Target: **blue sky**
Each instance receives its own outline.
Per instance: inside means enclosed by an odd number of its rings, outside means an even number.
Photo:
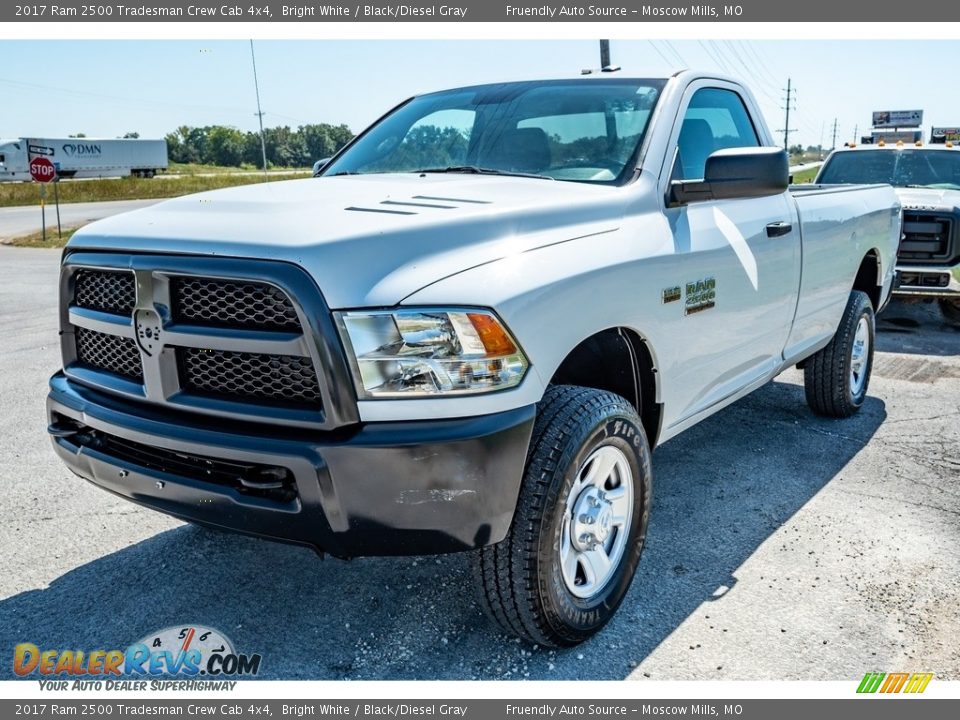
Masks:
[[[111,138],[135,130],[143,137],[161,137],[180,125],[225,124],[248,130],[256,129],[256,107],[248,41],[0,41],[0,137],[84,134]],[[960,41],[749,41],[613,40],[612,57],[625,71],[638,76],[661,76],[681,67],[724,70],[750,84],[773,130],[783,128],[783,89],[789,76],[797,92],[791,119],[792,142],[829,145],[833,121],[836,116],[841,141],[852,138],[855,125],[864,130],[874,109],[924,109],[925,136],[930,125],[960,125],[960,99],[955,90],[954,66],[960,55]],[[265,125],[296,125],[317,122],[344,123],[358,131],[398,101],[416,92],[496,80],[565,76],[598,63],[597,40],[571,41],[460,40],[456,41],[257,41],[255,45]]]

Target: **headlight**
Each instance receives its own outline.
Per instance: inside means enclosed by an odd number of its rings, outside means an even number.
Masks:
[[[492,312],[480,310],[442,310],[420,309],[379,312],[350,312],[337,314],[336,318],[346,346],[351,354],[355,382],[360,399],[392,397],[417,397],[488,392],[514,387],[520,383],[530,364],[514,340]]]

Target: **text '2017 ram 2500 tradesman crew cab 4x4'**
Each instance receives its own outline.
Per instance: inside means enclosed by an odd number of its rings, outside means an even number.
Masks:
[[[603,77],[476,86],[417,96],[396,107],[333,158],[317,178],[236,188],[178,199],[90,225],[73,236],[62,261],[62,369],[52,378],[47,410],[55,450],[73,471],[114,494],[190,521],[317,548],[339,556],[437,553],[473,549],[483,605],[504,629],[540,644],[569,645],[584,640],[608,622],[626,593],[641,555],[651,507],[651,449],[801,362],[808,401],[817,413],[839,417],[853,414],[865,399],[873,354],[874,312],[889,297],[900,230],[899,207],[890,186],[788,189],[787,157],[774,144],[749,92],[733,80],[687,71],[666,79]]]
[[[903,237],[898,251],[894,295],[915,300],[937,300],[945,318],[956,326],[960,326],[960,149],[951,144],[921,146],[899,142],[839,149],[831,154],[818,175],[817,183],[887,183],[894,186],[903,207]]]

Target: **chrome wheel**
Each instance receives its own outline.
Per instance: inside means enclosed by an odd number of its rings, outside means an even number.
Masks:
[[[562,575],[567,588],[575,597],[588,598],[601,591],[615,573],[626,547],[632,518],[634,477],[627,456],[617,447],[606,444],[593,451],[581,467],[567,497],[560,539],[560,559]]]
[[[850,392],[855,396],[859,394],[863,388],[867,375],[870,346],[869,318],[864,316],[859,319],[851,349],[850,380]]]

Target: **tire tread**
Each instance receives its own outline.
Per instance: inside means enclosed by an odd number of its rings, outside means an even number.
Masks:
[[[834,336],[826,346],[807,360],[804,369],[804,386],[807,403],[815,413],[827,417],[842,418],[849,417],[859,410],[860,404],[853,402],[848,391],[850,346],[857,323],[865,311],[869,311],[872,323],[873,312],[869,296],[861,291],[853,290],[850,295],[843,315]],[[873,342],[869,351],[873,353]],[[865,382],[869,383],[869,374]]]
[[[536,644],[551,646],[576,644],[584,638],[569,635],[551,624],[541,606],[542,579],[537,574],[538,541],[544,513],[550,500],[551,480],[560,467],[567,449],[567,440],[575,431],[584,416],[591,416],[609,404],[633,413],[633,409],[625,399],[615,394],[577,386],[558,385],[549,387],[539,406],[527,459],[527,466],[511,530],[502,542],[477,550],[474,567],[481,598],[481,606],[489,617],[506,632]]]

